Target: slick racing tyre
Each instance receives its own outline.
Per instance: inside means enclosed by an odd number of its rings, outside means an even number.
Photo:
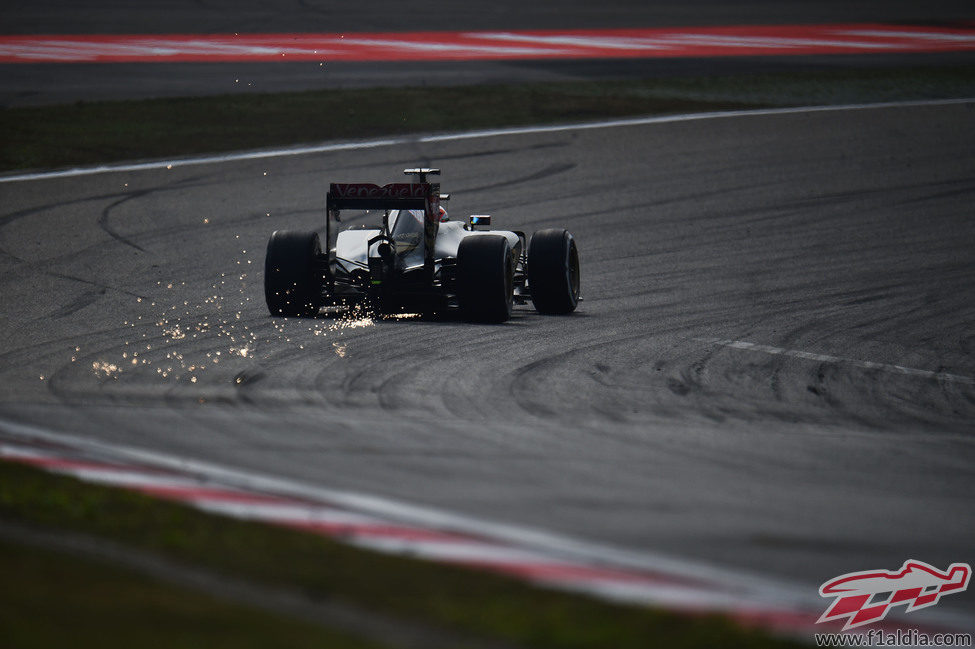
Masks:
[[[321,247],[318,235],[314,232],[274,231],[269,239],[266,252],[264,282],[266,302],[271,316],[298,317],[314,317],[323,303],[322,292],[323,280],[319,264]]]
[[[544,314],[566,314],[575,310],[578,304],[580,288],[580,267],[578,251],[573,237],[568,231],[561,229],[547,229],[535,232],[529,243],[527,257],[527,272],[528,286],[533,304],[538,312]]]
[[[465,318],[473,322],[498,323],[507,321],[511,317],[513,297],[513,258],[510,244],[504,236],[485,234],[465,237],[460,244],[457,257],[457,290],[461,311]]]

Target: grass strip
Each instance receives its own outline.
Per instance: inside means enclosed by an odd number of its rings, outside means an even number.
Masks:
[[[722,646],[759,648],[795,646],[785,641],[739,627],[719,616],[688,617],[644,607],[615,605],[581,596],[538,588],[503,576],[360,550],[322,537],[285,528],[214,516],[179,504],[153,499],[134,492],[90,484],[20,465],[0,461],[0,519],[19,524],[84,533],[237,578],[303,592],[313,599],[323,598],[471,636],[531,647],[641,649],[651,645],[679,648]],[[36,580],[39,589],[67,589],[81,597],[92,585],[80,566],[77,573],[67,570],[60,576],[39,568],[26,571],[18,580]],[[225,613],[214,612],[206,627],[198,630],[201,638],[233,624]],[[28,627],[45,625],[36,605],[24,611],[24,624]],[[60,639],[51,639],[50,647],[77,639],[76,631],[66,626]],[[136,611],[127,623],[135,627],[144,623]],[[113,621],[126,614],[122,609],[113,615]],[[71,616],[85,613],[76,607]]]
[[[3,134],[0,170],[60,167],[132,159],[157,158],[340,139],[551,122],[652,112],[676,112],[701,108],[702,102],[615,95],[611,87],[599,88],[599,84],[584,84],[584,89],[567,86],[485,86],[435,89],[390,88],[87,103],[48,107],[7,109],[0,112],[0,130]]]
[[[676,78],[424,88],[334,89],[308,92],[230,95],[213,97],[79,103],[68,105],[0,109],[0,171],[48,168],[219,152],[331,140],[414,133],[553,123],[626,116],[776,106],[847,103],[975,96],[975,65],[892,69],[834,69]]]
[[[225,602],[195,591],[163,583],[127,570],[46,550],[0,541],[0,572],[3,576],[3,586],[0,590],[0,633],[4,646],[25,649],[59,647],[118,649],[158,647],[176,648],[241,649],[275,647],[305,648],[340,647],[348,649],[377,649],[375,645],[304,622]]]

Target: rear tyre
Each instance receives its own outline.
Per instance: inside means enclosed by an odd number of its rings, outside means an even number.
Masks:
[[[580,267],[578,251],[573,237],[568,231],[561,229],[547,229],[535,232],[529,243],[527,258],[527,273],[528,285],[532,301],[537,311],[543,314],[567,314],[575,310],[578,304],[580,287]]]
[[[317,232],[274,231],[269,239],[266,252],[264,282],[266,302],[271,316],[298,317],[312,317],[317,314],[323,302],[322,297],[323,280],[319,264],[321,246]]]
[[[507,321],[511,317],[513,297],[513,257],[510,244],[504,236],[483,234],[464,238],[460,244],[457,257],[457,289],[461,311],[465,318],[473,322],[500,323]]]

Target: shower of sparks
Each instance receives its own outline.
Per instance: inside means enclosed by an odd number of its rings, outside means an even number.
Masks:
[[[115,378],[120,371],[120,367],[113,363],[102,361],[96,361],[92,363],[92,367],[94,374],[98,377],[111,378]]]
[[[417,313],[377,314],[361,306],[325,310],[328,317],[309,319],[267,318],[262,307],[260,317],[254,315],[252,295],[258,287],[245,269],[253,263],[248,248],[240,246],[236,255],[227,260],[237,272],[219,272],[208,285],[189,288],[184,280],[157,280],[155,295],[134,297],[141,310],[122,323],[128,333],[117,359],[84,359],[80,347],[75,347],[71,361],[92,362],[92,372],[96,377],[118,379],[123,367],[130,371],[126,376],[193,384],[204,383],[207,370],[213,379],[241,385],[240,363],[258,363],[271,357],[274,349],[286,344],[311,353],[329,351],[340,359],[348,358],[348,344],[339,337],[376,326],[383,320],[407,320],[422,317]],[[212,374],[228,364],[236,375],[224,378],[224,372]],[[309,344],[316,339],[328,339],[324,347]],[[233,239],[242,244],[241,235],[235,233]],[[208,218],[200,218],[205,225],[211,222]]]

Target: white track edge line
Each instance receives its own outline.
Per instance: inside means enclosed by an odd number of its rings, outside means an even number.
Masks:
[[[313,500],[319,499],[422,527],[448,530],[479,536],[490,541],[513,544],[595,565],[669,573],[710,583],[730,597],[734,597],[745,608],[803,611],[820,610],[823,604],[816,587],[794,581],[645,551],[633,551],[511,524],[497,523],[377,496],[310,485],[286,479],[259,475],[202,461],[82,438],[0,418],[0,431],[23,440],[55,443],[93,454],[105,455],[145,465],[199,475],[240,488]],[[969,616],[949,608],[928,612],[926,624],[940,624],[965,629],[973,627]],[[594,583],[579,589],[596,593],[604,587]]]
[[[151,170],[174,169],[180,167],[317,154],[348,150],[368,149],[410,143],[429,143],[508,136],[611,128],[744,117],[786,115],[790,114],[955,105],[975,102],[974,98],[921,100],[757,109],[677,114],[542,126],[516,127],[430,135],[417,135],[348,142],[335,142],[294,147],[245,151],[226,154],[122,164],[105,165],[0,176],[0,184],[40,180]]]
[[[920,369],[894,364],[862,360],[781,347],[730,339],[708,338],[696,338],[695,340],[739,350],[759,352],[771,355],[778,355],[837,365],[847,365],[863,369],[878,370],[886,372],[975,386],[975,378],[941,371]]]
[[[816,587],[688,560],[642,551],[638,552],[569,537],[555,533],[504,523],[498,523],[378,496],[311,485],[284,478],[260,475],[203,461],[147,450],[101,442],[63,433],[58,433],[35,426],[0,419],[0,430],[21,439],[43,440],[150,466],[201,475],[234,487],[313,500],[322,500],[362,512],[416,525],[463,533],[583,560],[595,565],[626,567],[654,572],[668,572],[726,587],[744,588],[765,601],[819,607],[821,603]]]

